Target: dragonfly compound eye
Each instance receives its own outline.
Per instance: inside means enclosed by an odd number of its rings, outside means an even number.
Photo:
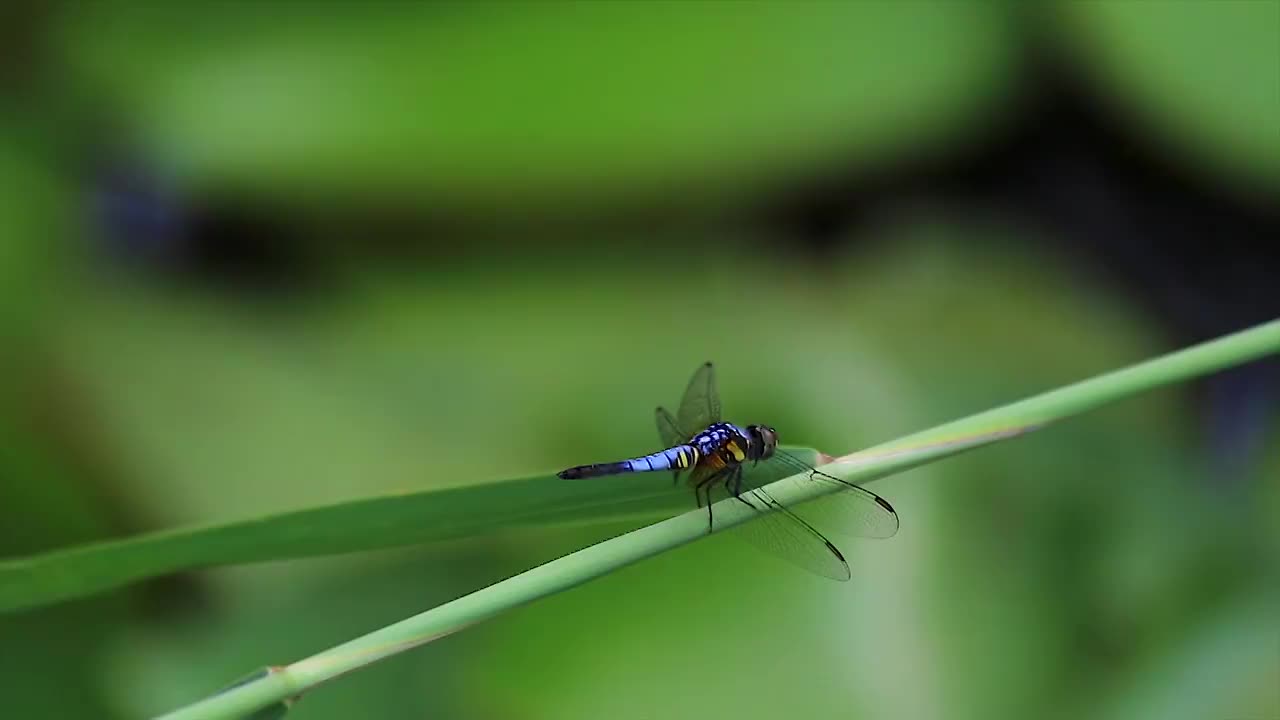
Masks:
[[[771,427],[762,425],[752,425],[748,427],[753,453],[757,459],[767,459],[773,455],[777,442],[777,433]]]

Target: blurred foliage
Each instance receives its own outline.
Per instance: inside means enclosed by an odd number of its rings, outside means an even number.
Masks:
[[[779,3],[743,3],[732,9],[713,3],[486,3],[477,5],[399,4],[383,7],[328,5],[282,24],[280,8],[218,3],[190,8],[71,6],[59,44],[72,78],[125,116],[158,156],[204,182],[210,178],[267,192],[408,193],[425,202],[475,210],[540,203],[621,201],[698,187],[717,195],[779,186],[798,173],[837,162],[871,166],[905,153],[920,154],[965,132],[1009,85],[1011,38],[1005,3],[949,4],[812,2],[800,13]]]
[[[752,208],[825,173],[909,168],[918,158],[966,152],[1011,119],[1028,88],[1023,63],[1036,42],[1049,41],[1069,67],[1209,188],[1223,178],[1269,198],[1276,190],[1280,71],[1275,3],[1058,3],[1048,10],[1009,3],[804,3],[804,14],[768,4],[526,4],[322,5],[287,14],[278,6],[207,2],[171,8],[62,4],[41,16],[30,92],[0,122],[0,552],[9,556],[182,524],[222,522],[364,496],[526,475],[653,444],[652,405],[674,402],[692,363],[717,359],[728,415],[778,425],[786,441],[842,453],[1169,350],[1153,319],[1013,217],[983,218],[904,203],[814,264],[755,228],[694,221],[660,233],[629,231],[612,213],[625,204]],[[408,715],[484,718],[665,717],[1144,718],[1280,716],[1276,573],[1280,536],[1280,441],[1275,428],[1239,483],[1214,476],[1186,392],[1174,388],[876,485],[903,515],[898,538],[846,546],[855,582],[826,583],[718,537],[672,552],[336,682],[298,703],[297,718]],[[506,532],[436,547],[227,568],[0,619],[0,695],[24,717],[141,716],[186,703],[265,663],[291,661],[632,526],[623,524]],[[248,197],[309,231],[301,253],[330,272],[330,283],[301,296],[246,296],[117,268],[139,245],[101,243],[75,153],[109,135],[163,177],[161,198]],[[520,208],[566,211],[550,233],[480,237],[429,225],[410,240],[437,250],[412,262],[336,256],[322,243],[335,236],[360,249],[386,239],[369,227],[333,224],[335,214],[383,205],[429,219],[443,209],[520,225]]]
[[[42,314],[58,287],[55,258],[61,255],[48,239],[65,232],[65,220],[56,213],[65,206],[64,188],[33,147],[23,145],[32,138],[26,127],[0,122],[0,160],[0,276],[0,439],[0,556],[18,555],[93,540],[108,534],[117,519],[97,488],[77,474],[76,464],[48,437],[44,401],[30,382],[43,356],[32,350],[33,338],[43,331]],[[0,654],[0,689],[7,706],[32,717],[99,717],[112,712],[97,688],[96,655],[112,633],[115,621],[126,617],[121,602],[109,597],[12,616],[0,616],[0,638],[7,649]]]
[[[1187,163],[1218,173],[1241,186],[1256,183],[1270,193],[1280,190],[1280,135],[1273,120],[1280,111],[1280,87],[1276,68],[1280,66],[1280,5],[1250,0],[1225,0],[1221,2],[1142,3],[1138,2],[1058,2],[1066,43],[1071,48],[1074,62],[1091,77],[1112,103]]]

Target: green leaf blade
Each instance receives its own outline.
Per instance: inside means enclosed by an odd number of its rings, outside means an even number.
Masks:
[[[684,487],[673,487],[665,473],[648,476],[617,476],[574,482],[547,475],[365,498],[220,524],[175,529],[0,561],[0,612],[20,610],[97,593],[156,576],[202,568],[352,553],[484,536],[500,530],[576,523],[659,518],[688,509],[693,501]],[[811,448],[792,448],[788,450],[813,463],[819,454]]]

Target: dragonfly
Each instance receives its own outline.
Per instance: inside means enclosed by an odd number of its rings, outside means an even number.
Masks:
[[[714,529],[712,493],[722,491],[756,511],[759,515],[731,529],[729,533],[817,575],[845,582],[852,577],[842,551],[816,528],[815,522],[857,538],[890,538],[899,529],[899,517],[889,502],[869,490],[824,473],[778,447],[779,435],[773,427],[761,424],[741,425],[723,420],[713,364],[707,361],[694,372],[686,387],[675,415],[660,405],[655,409],[655,420],[663,449],[647,455],[617,461],[574,466],[558,472],[561,479],[580,479],[622,474],[670,471],[676,484],[686,471],[698,507],[707,506],[709,529]],[[828,485],[831,492],[789,508],[758,485],[744,491],[743,478],[749,462],[755,480],[758,467],[774,479],[803,473],[807,481]]]

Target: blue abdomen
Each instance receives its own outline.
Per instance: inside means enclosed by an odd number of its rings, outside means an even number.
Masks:
[[[694,448],[687,445],[681,445],[648,455],[624,461],[628,466],[627,472],[646,472],[689,468],[696,456]]]
[[[679,471],[693,467],[700,457],[699,451],[695,445],[686,444],[677,446],[645,456],[609,463],[595,464],[571,467],[556,474],[565,479],[589,478],[617,474],[671,470]]]

